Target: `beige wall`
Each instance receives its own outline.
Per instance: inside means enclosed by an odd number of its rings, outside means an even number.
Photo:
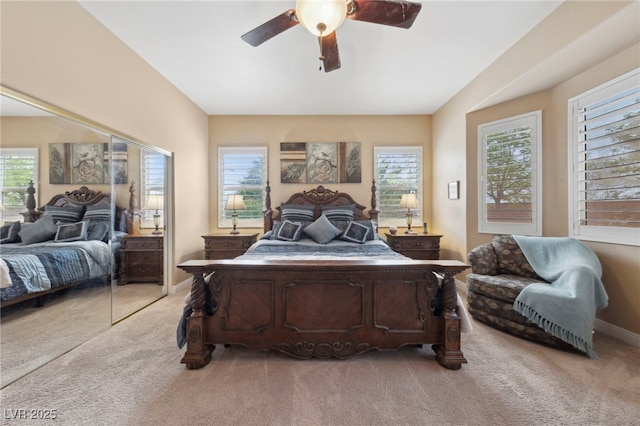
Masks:
[[[50,143],[109,143],[111,139],[110,135],[92,129],[74,122],[57,117],[0,117],[0,147],[5,148],[38,148],[38,182],[35,195],[37,206],[41,206],[48,202],[53,196],[77,189],[82,185],[74,184],[49,184]],[[92,184],[86,185],[91,189],[113,194],[117,205],[127,209],[130,195],[129,182],[133,179],[137,183],[141,182],[140,175],[140,150],[135,146],[128,146],[127,164],[128,183],[116,185],[112,188],[109,184],[104,185]],[[138,202],[141,198],[138,192]]]
[[[479,244],[490,240],[491,235],[478,233],[477,194],[477,124],[541,109],[543,113],[543,235],[548,236],[567,236],[568,229],[567,99],[640,66],[640,32],[638,24],[638,3],[614,2],[567,2],[437,112],[433,118],[434,188],[441,186],[449,180],[462,179],[462,200],[453,203],[434,190],[433,211],[434,219],[445,234],[457,236],[445,249],[450,257],[463,259],[468,251]],[[640,333],[640,247],[586,242],[599,256],[603,266],[603,280],[610,298],[609,307],[598,313],[598,318],[636,334]],[[551,73],[541,76],[534,71]],[[629,28],[629,16],[634,20]],[[540,84],[540,90],[530,90]]]
[[[211,116],[209,121],[210,141],[210,205],[211,211],[209,227],[212,232],[217,230],[217,149],[221,146],[266,146],[268,150],[268,172],[272,190],[271,194],[273,207],[277,206],[295,192],[312,189],[316,184],[281,184],[279,170],[279,142],[362,142],[362,184],[326,184],[326,188],[346,192],[352,195],[356,201],[370,208],[370,193],[373,176],[373,147],[386,145],[423,146],[425,200],[431,200],[431,116],[413,115],[410,116]],[[431,222],[431,203],[425,203],[424,210],[427,222]]]
[[[208,134],[206,114],[75,2],[2,2],[1,22],[2,26],[0,76],[2,85],[57,107],[71,112],[114,131],[125,138],[155,146],[174,153],[174,223],[168,225],[176,236],[173,257],[175,263],[200,256],[202,251],[202,242],[199,236],[207,230],[208,218]],[[174,283],[187,279],[188,275],[174,269]]]

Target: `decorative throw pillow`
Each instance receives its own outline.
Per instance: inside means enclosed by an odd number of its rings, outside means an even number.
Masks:
[[[354,221],[354,216],[355,204],[348,204],[350,205],[334,206],[329,206],[321,205],[321,210],[322,214],[325,214],[330,221]]]
[[[108,242],[109,233],[110,231],[110,227],[108,223],[101,221],[90,221],[87,230],[87,240],[95,240],[99,241]]]
[[[344,233],[342,234],[341,239],[347,241],[363,244],[366,240],[367,241],[370,230],[367,226],[358,222],[351,221],[348,226]]]
[[[82,219],[86,221],[98,221],[105,222],[109,223],[112,217],[111,212],[110,206],[106,205],[101,205],[97,206],[87,206],[84,215]]]
[[[21,231],[19,233],[21,240],[24,244],[30,244],[52,240],[55,236],[58,228],[54,221],[53,216],[45,216],[42,218],[35,222],[28,227],[21,227]]]
[[[524,276],[535,278],[540,278],[535,272],[527,260],[518,244],[512,236],[507,236],[497,235],[492,237],[492,243],[496,253],[499,268],[501,273]]]
[[[292,222],[288,220],[285,220],[279,223],[277,230],[274,231],[275,238],[279,240],[286,241],[299,241],[303,230],[303,225],[299,222]]]
[[[342,233],[342,231],[331,223],[327,217],[323,213],[316,221],[309,225],[304,228],[304,233],[306,234],[316,242],[322,244],[326,244]]]
[[[312,222],[314,219],[315,205],[290,204],[286,204],[282,203],[280,207],[281,212],[281,216],[280,218],[282,221],[287,220],[294,222],[301,222],[305,221]]]
[[[20,242],[19,233],[21,229],[21,223],[18,221],[14,222],[8,222],[3,225],[0,229],[0,244],[11,243],[15,243]]]
[[[74,241],[87,240],[87,223],[84,221],[71,224],[62,224],[58,226],[56,234],[54,240],[56,242],[69,242]]]
[[[82,218],[84,207],[82,206],[66,206],[62,207],[54,206],[45,206],[44,216],[52,216],[55,223],[74,223],[78,222]]]

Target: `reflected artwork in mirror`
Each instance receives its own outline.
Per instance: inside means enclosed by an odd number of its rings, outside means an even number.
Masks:
[[[154,283],[138,282],[118,286],[118,279],[121,269],[121,243],[128,236],[124,219],[133,196],[144,198],[144,193],[130,193],[130,182],[135,181],[150,189],[151,182],[144,172],[144,151],[160,154],[163,173],[168,173],[169,157],[162,151],[114,137],[111,133],[64,111],[2,88],[0,126],[0,192],[1,196],[0,221],[2,236],[0,271],[1,294],[0,329],[2,344],[0,348],[0,386],[4,387],[109,328],[114,324],[165,295],[169,276],[165,273]],[[50,180],[50,168],[58,165],[60,159],[52,154],[55,143],[59,146],[79,144],[100,148],[100,153],[89,160],[96,166],[91,173],[102,169],[102,178],[92,183],[55,183]],[[75,241],[55,241],[60,227],[85,222],[79,229],[85,229]],[[139,234],[150,234],[153,230],[153,214],[135,207],[143,220],[151,215],[151,221],[142,221]],[[158,258],[160,271],[167,269],[164,255],[168,247],[164,233],[158,243],[163,255]],[[64,167],[71,171],[87,172],[82,163],[72,156]],[[154,191],[168,191],[163,178]],[[35,269],[43,271],[39,276],[26,277]],[[46,271],[56,269],[64,273],[53,274]]]

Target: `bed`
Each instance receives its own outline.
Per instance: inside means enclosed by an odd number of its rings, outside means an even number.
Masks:
[[[0,292],[1,308],[29,300],[35,299],[38,306],[42,306],[46,295],[75,286],[86,285],[109,286],[112,270],[112,264],[117,261],[119,245],[117,238],[125,233],[115,226],[115,238],[111,239],[113,214],[109,195],[86,187],[56,195],[46,204],[39,208],[35,207],[35,190],[31,182],[28,191],[27,211],[23,213],[24,222],[11,222],[3,225],[0,265],[1,287]]]
[[[189,369],[201,368],[209,362],[216,344],[243,345],[254,350],[275,350],[297,358],[349,358],[371,350],[396,349],[402,346],[431,344],[437,361],[447,369],[459,369],[466,361],[461,350],[460,337],[461,326],[454,277],[468,267],[465,263],[451,260],[413,260],[393,252],[377,235],[376,228],[377,217],[374,181],[371,200],[372,209],[367,211],[348,194],[327,189],[322,186],[293,195],[276,209],[271,208],[270,189],[267,185],[264,236],[242,256],[227,260],[192,260],[181,263],[177,267],[193,275],[190,301],[185,307],[184,338],[187,348],[181,360]],[[296,222],[296,210],[305,212],[297,223],[306,224],[304,234],[309,227],[309,213],[313,223],[324,223],[326,218],[337,227],[354,222],[374,229],[362,243],[342,240],[348,229],[326,244],[314,244],[301,238],[288,244],[278,237],[287,222]],[[353,219],[338,217],[348,209],[353,209]],[[294,228],[284,233],[285,239],[296,235]],[[292,246],[307,245],[301,252]],[[350,234],[356,238],[363,236],[357,232]]]

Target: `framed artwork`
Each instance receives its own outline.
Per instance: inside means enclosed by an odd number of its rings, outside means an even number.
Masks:
[[[459,199],[459,181],[448,182],[448,198],[451,199]]]
[[[127,184],[128,178],[127,143],[113,143],[110,152],[108,143],[49,143],[49,184],[111,184],[110,155],[112,159],[114,184]]]
[[[311,143],[305,142],[289,142],[280,144],[280,161],[281,183],[315,183],[319,184],[332,183],[361,183],[361,144],[356,142]]]
[[[104,183],[104,172],[105,168],[104,161],[104,144],[100,143],[92,144],[86,144],[76,143],[72,145],[71,171],[72,175],[71,184],[100,184]]]

